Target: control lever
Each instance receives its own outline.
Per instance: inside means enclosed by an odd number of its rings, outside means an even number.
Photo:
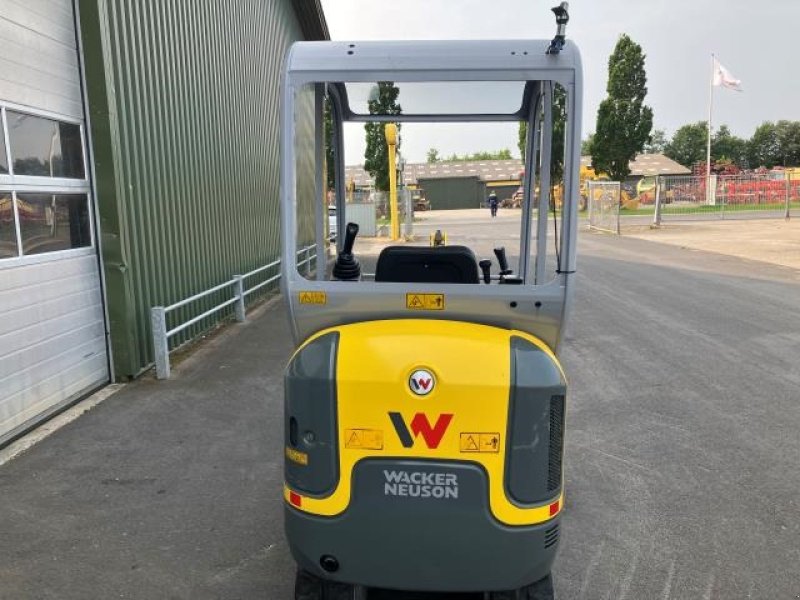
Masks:
[[[509,267],[504,247],[500,247],[498,248],[494,248],[494,253],[497,259],[500,270],[500,274],[501,278],[512,273],[512,271]]]
[[[342,251],[340,254],[352,255],[353,251],[354,244],[359,230],[359,225],[355,223],[347,223],[345,230],[345,237]]]
[[[358,223],[347,223],[345,230],[344,244],[341,251],[338,255],[334,265],[332,274],[335,279],[345,281],[355,281],[360,279],[361,275],[361,268],[359,262],[353,255],[353,248],[359,229]]]
[[[483,279],[484,283],[489,284],[491,283],[491,267],[492,263],[491,260],[486,259],[479,261],[479,266],[482,272]]]
[[[513,276],[513,272],[509,267],[504,247],[494,248],[494,253],[497,258],[500,269],[499,284],[522,284],[522,278]]]

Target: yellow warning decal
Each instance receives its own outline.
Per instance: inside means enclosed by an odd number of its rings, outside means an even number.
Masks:
[[[300,304],[323,305],[327,304],[327,295],[325,292],[311,291],[305,291],[298,294]]]
[[[499,433],[463,432],[460,435],[460,452],[465,453],[498,453],[500,449],[500,437]]]
[[[371,429],[346,429],[344,433],[345,448],[354,449],[360,449],[383,450],[383,431]]]
[[[480,452],[480,434],[476,433],[461,433],[460,438],[460,452]]]
[[[406,295],[406,308],[412,310],[444,310],[445,306],[445,294],[415,294],[411,293]]]
[[[486,452],[495,453],[499,452],[500,442],[500,435],[497,433],[482,433],[480,436],[481,452]]]
[[[308,466],[308,454],[294,449],[287,446],[285,449],[285,454],[288,459],[296,463],[304,466]]]

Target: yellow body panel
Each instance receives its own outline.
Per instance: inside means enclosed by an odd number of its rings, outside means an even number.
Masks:
[[[300,510],[321,516],[334,516],[346,510],[350,501],[352,471],[358,461],[369,458],[429,459],[466,461],[482,465],[488,474],[490,508],[496,519],[508,525],[529,525],[544,522],[553,517],[550,505],[558,503],[557,512],[563,505],[563,497],[536,507],[520,507],[509,501],[503,488],[510,384],[510,337],[523,337],[542,349],[561,367],[553,353],[540,340],[526,333],[463,322],[409,319],[358,323],[322,331],[306,342],[331,331],[338,331],[340,335],[337,359],[338,432],[340,477],[336,490],[326,498],[301,497]],[[399,412],[408,428],[415,414],[422,413],[432,427],[442,415],[453,415],[437,447],[429,448],[425,436],[417,435],[411,448],[403,447],[388,412]],[[435,388],[425,396],[414,395],[409,386],[409,377],[416,369],[426,369],[435,376]],[[380,449],[375,449],[376,444],[345,443],[354,430],[369,430],[373,438],[382,432]],[[295,492],[285,487],[286,502]],[[477,448],[468,440],[475,439]]]

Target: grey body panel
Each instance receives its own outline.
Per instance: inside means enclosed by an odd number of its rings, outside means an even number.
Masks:
[[[558,547],[558,517],[537,526],[511,527],[500,524],[492,515],[489,508],[487,475],[480,466],[471,463],[373,459],[360,462],[353,472],[353,496],[349,508],[342,515],[331,518],[308,515],[286,505],[285,525],[291,551],[300,567],[325,578],[374,587],[426,591],[490,591],[516,588],[539,580],[550,572]],[[453,475],[457,476],[458,498],[427,498],[385,495],[386,471]],[[321,555],[332,555],[338,559],[341,568],[335,573],[326,573],[319,566]]]
[[[285,372],[285,405],[284,409],[285,441],[287,447],[308,455],[308,465],[301,465],[285,456],[285,480],[294,489],[308,495],[322,495],[332,492],[338,481],[337,406],[335,374],[339,334],[335,332],[321,336],[301,349],[291,360]]]
[[[322,329],[352,323],[388,319],[431,319],[461,321],[529,332],[555,350],[560,339],[562,310],[568,275],[560,275],[548,284],[538,286],[516,285],[412,284],[408,283],[372,282],[313,281],[290,275],[281,279],[286,300],[290,307],[291,321],[296,342],[301,342]],[[445,295],[445,309],[437,311],[409,311],[406,306],[407,293],[436,293]],[[314,291],[325,292],[327,301],[324,306],[299,303],[298,294],[302,291]]]
[[[509,408],[509,429],[506,465],[506,489],[510,499],[521,505],[538,504],[558,498],[561,487],[561,460],[563,433],[563,418],[551,414],[551,408],[560,406],[563,414],[563,403],[566,392],[566,382],[559,368],[549,355],[526,340],[515,336],[511,341],[512,377]],[[557,474],[553,486],[551,473],[553,459],[557,461]],[[550,428],[555,416],[558,430]],[[559,456],[550,456],[554,449]],[[554,397],[561,399],[553,402]]]

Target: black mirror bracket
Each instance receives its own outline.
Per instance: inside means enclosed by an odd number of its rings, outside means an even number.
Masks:
[[[551,9],[554,14],[555,14],[557,26],[557,34],[551,42],[545,54],[551,54],[556,55],[560,53],[564,46],[566,41],[566,26],[569,20],[569,3],[565,1],[558,6]]]

